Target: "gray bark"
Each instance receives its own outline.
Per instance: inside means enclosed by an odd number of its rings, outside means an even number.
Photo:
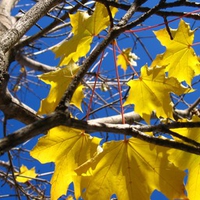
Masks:
[[[0,102],[0,108],[4,113],[7,119],[12,118],[17,119],[26,124],[32,123],[40,117],[36,116],[36,112],[32,109],[20,102],[15,98],[11,95],[7,88],[7,84],[9,80],[9,76],[7,73],[7,69],[10,63],[9,58],[10,52],[12,48],[29,29],[44,15],[49,11],[52,7],[61,2],[62,1],[51,0],[47,0],[41,1],[37,3],[26,13],[13,25],[11,21],[12,17],[10,15],[11,10],[17,1],[12,1],[2,0],[0,3],[0,10],[3,12],[0,16],[0,20],[3,25],[0,25],[0,32],[1,36],[0,43],[0,93],[1,97]],[[34,63],[38,65],[38,63]]]

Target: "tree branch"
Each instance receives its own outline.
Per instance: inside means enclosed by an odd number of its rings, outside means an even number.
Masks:
[[[123,25],[121,29],[121,25],[118,25],[113,27],[105,38],[96,48],[85,60],[83,64],[71,83],[63,96],[57,108],[55,109],[64,111],[68,109],[68,106],[71,100],[73,94],[76,89],[86,73],[87,73],[88,70],[96,60],[103,50],[117,37],[129,27],[124,27]],[[130,14],[132,14],[137,11],[135,10],[139,7],[137,6],[140,5],[146,1],[137,1],[136,0],[137,3],[132,7],[131,7],[129,15],[128,15],[124,17],[128,19],[130,16]],[[149,17],[149,15],[145,15],[140,19],[135,21],[134,24],[131,25],[136,26],[143,21]],[[151,12],[151,14],[155,12],[156,12],[157,9],[153,9]]]
[[[20,129],[12,134],[9,135],[1,139],[0,140],[0,155],[4,153],[14,147],[42,133],[44,134],[46,131],[56,126],[58,126],[68,120],[69,116],[69,115],[58,112],[55,112],[43,119],[41,119],[25,127]]]
[[[10,30],[6,31],[1,35],[0,44],[0,92],[1,96],[0,103],[0,109],[3,111],[7,118],[14,118],[19,120],[26,124],[29,124],[41,118],[36,115],[36,112],[27,106],[21,103],[11,95],[7,88],[7,84],[9,79],[9,76],[5,73],[6,71],[5,66],[6,68],[7,56],[4,54],[9,50],[10,50],[15,43],[19,40],[30,27],[34,25],[34,23],[51,8],[55,5],[61,2],[61,0],[57,1],[53,0],[45,0],[39,2],[33,7],[18,21],[16,23]]]
[[[17,99],[13,97],[10,93],[7,88],[7,83],[9,79],[9,75],[8,74],[4,74],[4,79],[3,83],[0,88],[0,94],[1,98],[0,99],[0,108],[3,112],[7,119],[9,119],[13,118],[18,120],[22,122],[22,123],[29,124],[41,119],[41,117],[37,116],[35,111],[26,105],[22,103]]]
[[[54,6],[59,3],[63,1],[61,0],[42,0],[44,1],[40,1],[37,3],[27,12],[19,19],[11,29],[5,32],[6,33],[2,35],[0,42],[0,47],[2,52],[5,53],[16,43],[17,43],[22,36],[31,28],[34,24]]]
[[[22,41],[18,44],[16,45],[16,49],[22,48],[23,47],[29,44],[43,36],[50,31],[56,26],[67,19],[68,17],[69,19],[69,13],[72,13],[76,11],[81,5],[82,4],[78,4],[72,8],[69,12],[67,12],[60,17],[60,21],[58,18],[56,19],[49,25],[34,35],[29,37],[26,39]],[[86,0],[82,0],[83,5],[84,3],[88,1]]]
[[[15,58],[17,62],[18,61],[22,66],[26,66],[36,71],[40,71],[45,73],[48,72],[55,71],[56,69],[57,68],[44,64],[43,64],[30,58],[29,58],[26,56],[19,54],[17,54]]]
[[[1,0],[0,3],[0,19],[1,19],[0,23],[3,24],[4,27],[5,25],[6,29],[10,29],[10,27],[14,24],[12,23],[16,21],[14,19],[11,15],[11,11],[12,9],[19,0]]]
[[[132,16],[137,10],[139,6],[146,2],[148,0],[135,0],[125,14],[121,19],[118,24],[118,26],[125,26],[128,22],[129,20]]]
[[[42,133],[44,134],[45,132],[54,127],[61,125],[82,130],[84,130],[88,133],[99,132],[108,132],[112,133],[121,134],[134,137],[150,143],[163,146],[177,149],[196,154],[200,155],[200,147],[196,145],[196,147],[186,144],[172,140],[159,138],[143,133],[146,132],[161,132],[165,133],[167,129],[168,130],[174,128],[195,128],[200,127],[200,122],[176,122],[168,124],[150,125],[145,125],[141,126],[139,125],[117,124],[100,123],[88,120],[89,121],[83,121],[70,118],[69,112],[66,114],[62,112],[57,111],[43,119],[41,119],[36,122],[26,126],[7,136],[0,140],[0,153],[2,154],[16,146]]]
[[[5,73],[6,69],[6,58],[5,53],[12,48],[13,45],[18,42],[21,37],[46,13],[50,9],[54,6],[62,1],[63,0],[42,0],[44,1],[40,1],[37,3],[26,13],[18,20],[12,28],[7,31],[3,32],[1,36],[0,43],[0,85],[2,84],[3,78],[3,73]]]
[[[155,15],[168,17],[169,16],[185,17],[197,20],[200,20],[200,15],[197,13],[189,13],[189,15],[188,16],[188,12],[183,12],[167,11],[159,10],[155,13],[154,13]],[[162,5],[162,8],[160,5],[160,9],[164,9],[174,7],[178,7],[182,5],[184,5],[190,7],[200,7],[200,3],[192,2],[184,2],[178,1],[180,2],[170,3],[166,3]],[[118,1],[107,1],[107,3],[110,7],[111,6],[127,11],[130,7],[130,5],[125,4],[117,2]],[[140,6],[142,7],[138,7],[137,12],[147,13],[150,9],[149,7],[144,7]],[[104,3],[104,1],[102,0],[96,0],[99,2]]]

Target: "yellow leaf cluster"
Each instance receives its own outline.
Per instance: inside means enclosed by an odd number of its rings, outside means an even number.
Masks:
[[[200,159],[199,155],[197,155],[189,153],[183,151],[179,151],[174,149],[170,149],[169,151],[170,157],[169,155],[169,160],[175,164],[178,168],[184,170],[188,170],[188,176],[186,185],[187,195],[188,199],[196,200],[200,200],[200,194],[198,188],[200,188],[200,172],[199,174],[200,168]],[[172,131],[176,132],[183,136],[187,137],[197,142],[200,142],[200,129],[198,128],[181,128],[177,129],[172,129]],[[192,121],[196,122],[200,122],[200,118],[198,117],[193,117]],[[184,121],[186,120],[181,120]]]
[[[79,130],[66,127],[60,126],[50,130],[47,135],[39,139],[38,143],[30,153],[31,156],[38,160],[42,163],[54,162],[56,166],[54,174],[51,180],[51,186],[52,184],[51,193],[51,200],[57,200],[61,195],[66,194],[67,189],[69,186],[69,184],[73,182],[75,187],[75,196],[78,197],[82,194],[79,186],[80,184],[80,177],[75,173],[74,169],[85,162],[92,157],[95,153],[97,149],[100,139],[95,137],[92,137]]]
[[[177,30],[170,29],[171,35],[173,38],[171,41],[170,36],[166,29],[159,30],[154,32],[157,38],[161,43],[162,45],[166,47],[166,52],[165,50],[164,54],[158,55],[151,65],[153,67],[157,65],[162,66],[167,66],[165,71],[169,73],[169,77],[176,77],[180,82],[185,80],[187,84],[191,85],[191,80],[192,82],[193,77],[200,74],[200,63],[198,58],[195,53],[193,47],[192,49],[192,45],[194,38],[194,31],[195,30],[191,31],[189,25],[182,20],[181,19],[179,26]]]
[[[153,110],[156,113],[157,117],[169,118],[173,119],[173,106],[170,99],[170,91],[178,95],[188,92],[188,89],[184,87],[179,83],[177,79],[173,77],[167,78],[165,75],[165,67],[163,66],[161,67],[157,66],[153,68],[149,68],[146,65],[141,68],[141,74],[139,78],[134,80],[129,80],[128,85],[130,86],[130,90],[129,95],[124,105],[132,104],[136,105],[134,111],[138,113],[146,122],[150,123],[150,118]]]
[[[69,64],[69,65],[63,68],[56,71],[43,74],[39,76],[39,79],[46,83],[51,85],[51,88],[47,97],[41,101],[41,103],[40,107],[38,111],[38,114],[48,114],[54,111],[56,107],[60,101],[64,93],[75,75],[79,69],[79,68],[76,64],[72,63]],[[72,97],[71,103],[81,110],[81,104],[83,97],[84,99],[83,89],[83,85],[79,85]]]
[[[101,139],[89,135],[82,131],[62,126],[50,130],[47,135],[39,139],[38,143],[30,153],[31,155],[42,163],[55,162],[55,171],[51,180],[51,200],[57,200],[61,195],[65,194],[70,184],[74,184],[75,197],[78,199],[81,196],[87,200],[94,199],[102,200],[109,199],[114,193],[119,200],[130,199],[138,199],[143,200],[150,199],[152,192],[156,189],[162,192],[170,199],[187,199],[185,195],[183,180],[185,175],[184,170],[189,169],[188,181],[186,187],[189,199],[196,200],[200,199],[198,191],[200,184],[199,170],[200,162],[198,156],[167,148],[152,145],[134,138],[121,141],[104,142],[102,149],[99,144]],[[157,117],[168,118],[173,119],[173,105],[170,99],[170,92],[179,95],[189,92],[189,89],[180,84],[181,81],[186,81],[190,86],[193,76],[200,74],[199,61],[194,51],[191,46],[194,38],[194,33],[182,19],[177,30],[170,30],[173,40],[170,39],[169,34],[166,29],[155,32],[156,37],[159,39],[162,45],[166,46],[166,52],[156,57],[150,68],[146,65],[141,68],[141,72],[138,78],[127,82],[130,89],[129,95],[124,105],[134,104],[134,111],[138,113],[146,122],[150,123],[151,115],[154,111]],[[105,7],[101,3],[96,3],[96,7],[92,17],[85,12],[78,12],[70,16],[72,27],[73,37],[54,48],[55,55],[61,57],[61,64],[66,66],[54,72],[43,74],[39,78],[46,83],[51,85],[51,89],[47,98],[42,100],[38,114],[46,114],[51,113],[55,109],[74,76],[78,72],[79,68],[75,63],[79,58],[85,56],[89,51],[93,37],[109,26],[109,16]],[[121,65],[122,69],[126,70],[128,65],[135,60],[130,48],[123,51],[118,57],[117,64]],[[181,129],[173,130],[196,141],[200,141],[199,134],[200,135],[199,129],[186,129]],[[83,97],[83,85],[78,86],[70,103],[74,105],[81,110],[81,104]],[[29,170],[28,169],[21,168],[16,180],[19,181],[20,175]],[[117,12],[113,8],[112,12],[113,16]],[[23,175],[30,178],[32,175]]]
[[[169,199],[181,198],[185,197],[184,192],[183,179],[186,174],[168,161],[168,148],[160,147],[156,147],[149,144],[133,138],[123,141],[114,141],[104,143],[103,148],[98,151],[100,139],[91,137],[88,135],[78,130],[60,126],[49,131],[47,135],[39,139],[39,141],[35,148],[31,151],[31,155],[42,163],[50,162],[54,162],[56,166],[54,174],[51,180],[52,187],[51,192],[51,199],[54,200],[58,199],[63,194],[65,194],[70,183],[73,182],[75,189],[75,196],[77,199],[81,196],[85,199],[91,200],[96,199],[101,200],[108,199],[114,194],[116,194],[119,200],[132,199],[136,196],[141,200],[145,200],[150,198],[152,192],[156,189],[162,191]]]
[[[64,42],[57,46],[52,49],[55,53],[57,57],[61,57],[60,66],[64,65],[65,67],[56,71],[43,74],[39,76],[39,79],[46,83],[51,85],[50,91],[47,97],[41,101],[40,107],[37,114],[48,114],[54,111],[56,107],[60,101],[63,95],[79,68],[75,63],[81,57],[86,55],[90,49],[90,45],[94,36],[98,34],[103,30],[107,28],[110,22],[109,16],[106,8],[103,4],[97,3],[96,4],[95,10],[91,17],[87,12],[77,12],[76,14],[70,15],[70,21],[71,21],[73,37],[69,40]],[[70,103],[77,107],[82,111],[81,104],[83,97],[84,99],[83,89],[83,85],[79,85],[79,86],[74,93]],[[114,16],[117,11],[117,8],[111,8],[112,15]]]
[[[35,172],[35,168],[31,168],[30,171],[26,166],[22,165],[20,168],[20,172],[19,173],[15,173],[16,179],[17,182],[24,183],[33,179],[36,178],[37,174]]]
[[[184,197],[184,187],[182,181],[184,177],[185,173],[177,168],[172,164],[169,163],[167,157],[167,148],[159,147],[151,149],[148,143],[132,138],[127,141],[115,141],[104,143],[103,147],[103,151],[88,163],[79,167],[76,171],[79,175],[83,174],[81,185],[84,192],[82,197],[85,199],[95,199],[102,200],[109,199],[114,194],[116,194],[118,200],[130,199],[134,199],[136,198],[142,200],[150,199],[151,192],[157,189],[161,191],[169,198],[172,199]]]
[[[55,53],[57,57],[61,57],[61,60],[60,65],[66,65],[70,63],[71,62],[77,62],[80,57],[84,57],[89,51],[90,49],[90,45],[92,41],[94,36],[98,35],[101,31],[107,28],[110,22],[109,16],[106,8],[103,4],[99,3],[96,3],[95,9],[94,13],[90,16],[87,12],[77,12],[76,14],[70,15],[70,21],[73,28],[72,27],[73,36],[70,40],[62,42],[59,46],[57,46],[52,49]],[[111,8],[112,15],[114,16],[117,11],[117,9],[115,8]]]

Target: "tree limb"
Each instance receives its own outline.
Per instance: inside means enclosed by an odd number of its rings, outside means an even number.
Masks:
[[[0,153],[2,154],[16,146],[42,133],[44,133],[50,129],[57,126],[62,125],[77,129],[84,130],[89,133],[96,132],[107,132],[121,134],[134,137],[150,143],[163,146],[177,149],[196,154],[200,154],[200,146],[193,146],[172,140],[159,138],[143,133],[146,132],[150,132],[155,131],[159,132],[164,132],[169,129],[176,128],[181,128],[185,127],[189,128],[200,127],[200,122],[175,122],[170,124],[148,125],[141,126],[137,125],[119,124],[112,124],[100,123],[89,121],[82,121],[70,118],[69,113],[65,114],[64,112],[57,111],[43,119],[41,119],[36,122],[26,126],[7,136],[0,140]]]
[[[1,95],[0,102],[0,108],[3,112],[7,119],[9,119],[13,118],[22,122],[22,123],[29,124],[41,119],[41,117],[37,116],[36,112],[32,109],[26,105],[20,102],[18,99],[14,98],[8,90],[7,87],[7,83],[9,79],[9,75],[8,74],[4,74],[4,79],[3,83],[0,88],[0,97]]]
[[[197,20],[200,20],[200,15],[197,13],[189,13],[188,15],[188,12],[180,12],[170,11],[158,10],[155,14],[155,15],[168,17],[169,16],[185,17]],[[184,5],[190,7],[195,7],[199,8],[200,7],[200,3],[194,2],[184,2],[178,1],[180,2],[170,3],[166,3],[162,5],[162,7],[160,6],[161,9],[164,9],[173,7],[177,7],[181,5]],[[107,1],[107,3],[110,7],[111,6],[127,11],[130,7],[130,5],[125,4],[117,2],[118,1]],[[147,13],[150,9],[149,7],[142,7],[142,6],[137,9],[137,12]],[[99,2],[104,3],[104,1],[102,0],[96,0]]]
[[[26,66],[36,71],[40,71],[44,73],[54,71],[56,70],[56,68],[45,64],[39,62],[27,57],[27,56],[19,54],[17,54],[15,58],[17,62],[18,61],[22,66]]]
[[[54,6],[59,3],[63,1],[61,0],[42,0],[44,1],[40,1],[37,3],[27,12],[19,19],[11,29],[5,32],[6,33],[2,35],[0,42],[0,48],[3,53],[6,53],[14,44],[18,42],[21,37],[31,28],[34,24]]]
[[[35,34],[36,35],[31,36],[20,42],[20,43],[16,45],[16,49],[18,49],[23,47],[29,44],[43,36],[53,29],[53,28],[59,24],[63,21],[65,21],[68,17],[69,19],[69,13],[72,13],[76,11],[76,10],[82,5],[78,4],[72,8],[69,12],[67,12],[60,17],[60,21],[59,19],[56,19],[50,24],[42,30]],[[87,0],[82,0],[82,4],[83,3],[87,2]]]
[[[0,140],[0,155],[4,153],[14,147],[42,133],[44,134],[47,130],[56,126],[60,125],[68,120],[69,116],[68,114],[64,114],[59,112],[55,112],[43,119],[41,119],[25,127],[20,129],[14,133],[7,136],[1,139]]]

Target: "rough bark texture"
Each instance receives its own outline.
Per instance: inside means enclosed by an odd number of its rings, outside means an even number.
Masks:
[[[14,118],[26,124],[31,123],[41,118],[36,115],[36,112],[32,109],[20,102],[15,98],[11,95],[7,88],[7,84],[9,80],[9,76],[7,70],[10,64],[11,60],[9,56],[12,50],[13,45],[18,42],[27,31],[44,15],[48,12],[48,10],[57,4],[62,1],[48,0],[40,1],[31,9],[25,14],[14,24],[13,23],[14,21],[12,16],[10,15],[12,7],[18,2],[16,1],[12,1],[2,0],[0,5],[0,9],[2,12],[0,16],[1,25],[0,30],[1,37],[0,44],[0,92],[1,96],[0,103],[0,109],[4,112],[6,119]],[[43,67],[45,66],[40,66],[40,70]],[[40,65],[37,63],[33,63],[35,64]],[[47,69],[47,66],[44,67]]]

